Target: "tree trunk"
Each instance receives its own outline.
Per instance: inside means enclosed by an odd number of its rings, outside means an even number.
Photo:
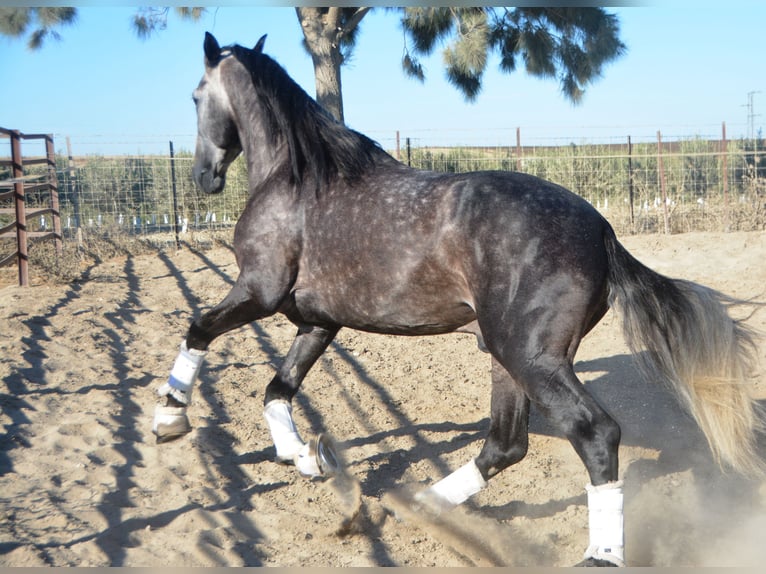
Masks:
[[[342,123],[344,121],[341,82],[341,68],[343,57],[340,48],[340,35],[338,9],[334,8],[327,9],[302,7],[296,7],[296,11],[304,36],[306,46],[312,58],[315,76],[316,96],[317,102]]]

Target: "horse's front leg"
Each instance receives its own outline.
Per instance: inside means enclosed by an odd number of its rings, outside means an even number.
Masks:
[[[218,336],[246,324],[274,313],[277,306],[259,303],[260,298],[254,296],[244,287],[241,278],[220,304],[213,308],[192,324],[176,358],[168,380],[158,390],[158,394],[165,399],[165,404],[156,406],[152,431],[156,436],[158,443],[165,442],[178,438],[190,432],[191,427],[186,413],[193,389],[209,345]]]
[[[322,452],[317,457],[317,450],[326,447],[321,443],[306,444],[300,436],[292,417],[292,401],[306,375],[339,331],[339,327],[335,326],[322,327],[301,325],[299,330],[283,363],[266,389],[264,400],[264,413],[276,451],[276,462],[296,465],[301,474],[312,476],[324,474]]]

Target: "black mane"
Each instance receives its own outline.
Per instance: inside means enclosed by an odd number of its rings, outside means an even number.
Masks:
[[[276,141],[280,135],[285,138],[288,145],[293,181],[301,188],[310,181],[314,183],[316,193],[336,177],[353,182],[374,165],[375,155],[383,152],[378,143],[364,135],[348,128],[336,120],[300,87],[279,64],[267,55],[235,45],[228,48],[250,73],[256,92],[268,111],[272,137]]]

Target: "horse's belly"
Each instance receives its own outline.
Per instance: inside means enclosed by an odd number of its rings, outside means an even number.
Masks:
[[[388,334],[405,335],[430,335],[452,332],[476,319],[473,308],[467,303],[458,299],[433,301],[425,301],[415,296],[407,297],[375,296],[338,296],[307,289],[295,291],[294,303],[300,319],[308,323],[328,323],[365,331]]]

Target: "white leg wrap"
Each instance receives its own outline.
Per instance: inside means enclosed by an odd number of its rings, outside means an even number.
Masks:
[[[164,397],[170,395],[185,406],[172,406],[156,405],[152,430],[159,441],[169,440],[192,431],[186,412],[187,406],[190,402],[193,386],[207,352],[193,349],[188,349],[185,340],[182,344],[168,380],[157,391],[159,396]]]
[[[624,500],[622,487],[624,482],[619,481],[597,486],[587,485],[586,488],[588,501],[589,519],[589,546],[584,555],[585,558],[595,558],[609,561],[624,567],[624,528],[623,505]]]
[[[292,406],[288,401],[276,399],[269,402],[265,407],[264,412],[264,416],[268,424],[272,439],[277,451],[277,461],[282,462],[297,462],[294,460],[305,444],[299,434],[292,418]]]
[[[476,465],[474,459],[431,486],[415,495],[416,500],[424,501],[435,500],[439,506],[450,508],[457,506],[484,488],[487,484]]]
[[[183,404],[188,405],[190,401],[193,387],[203,362],[206,352],[194,349],[188,349],[184,340],[181,345],[180,350],[170,374],[168,381],[158,389],[158,395],[163,396],[170,395]]]

